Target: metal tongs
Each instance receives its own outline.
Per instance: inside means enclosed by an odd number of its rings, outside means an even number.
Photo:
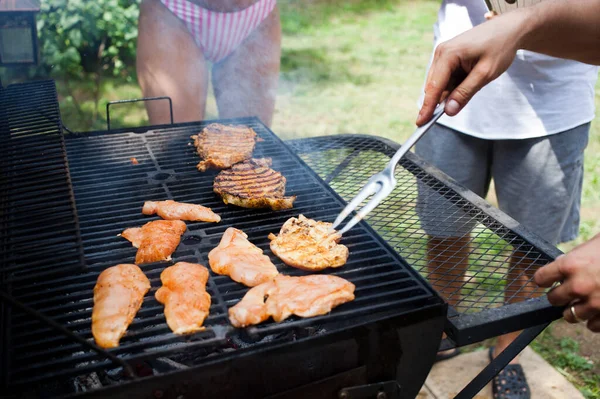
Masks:
[[[418,128],[404,143],[393,156],[385,169],[371,177],[366,184],[356,196],[343,210],[336,219],[331,228],[332,231],[344,221],[365,199],[374,194],[374,197],[364,206],[358,212],[338,233],[343,234],[349,230],[359,222],[392,192],[397,183],[397,181],[394,175],[396,166],[400,160],[434,124],[444,113],[444,109],[446,101],[445,100],[437,106],[430,121]]]

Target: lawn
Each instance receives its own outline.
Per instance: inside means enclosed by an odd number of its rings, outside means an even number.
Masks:
[[[432,27],[440,1],[427,0],[394,2],[382,0],[358,0],[341,2],[297,1],[280,1],[284,34],[283,41],[281,75],[273,130],[285,139],[340,133],[362,133],[382,136],[401,142],[413,131],[416,107],[432,45]],[[140,91],[135,83],[107,80],[103,86],[103,100],[96,108],[87,95],[86,85],[72,81],[70,94],[59,81],[61,106],[65,124],[73,130],[104,129],[105,101],[139,97]],[[598,376],[588,361],[600,362],[600,359],[583,359],[576,344],[565,338],[554,338],[550,330],[536,342],[534,348],[572,380],[587,397],[600,397]],[[600,232],[600,117],[593,122],[589,146],[586,153],[584,190],[581,214],[582,220],[579,240],[562,245],[561,249],[566,250]],[[139,104],[116,107],[112,119],[120,126],[133,126],[147,123],[144,107]],[[217,118],[215,102],[211,96],[207,109],[207,118]],[[596,91],[596,103],[600,108],[600,84]],[[96,121],[91,119],[94,112],[100,113]],[[80,110],[76,111],[75,100]]]

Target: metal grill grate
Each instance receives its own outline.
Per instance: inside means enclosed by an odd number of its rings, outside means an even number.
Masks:
[[[398,185],[392,194],[367,217],[368,222],[413,267],[420,272],[453,307],[458,314],[477,313],[484,312],[486,321],[506,317],[506,304],[519,303],[541,295],[544,290],[523,288],[526,284],[507,283],[514,280],[531,283],[534,270],[561,254],[558,250],[550,246],[480,198],[455,184],[452,180],[409,153],[400,163],[402,167],[396,170]],[[289,144],[338,194],[348,201],[353,198],[371,176],[384,168],[397,148],[397,144],[371,136],[341,135],[293,141]],[[430,241],[423,225],[437,238]],[[548,308],[548,304],[542,299],[538,304]],[[518,328],[505,325],[504,329],[510,331]],[[464,279],[460,270],[464,267]]]
[[[251,241],[266,251],[281,272],[291,275],[306,274],[299,270],[285,266],[269,251],[268,232],[277,232],[285,220],[300,213],[319,220],[330,220],[341,210],[343,202],[277,138],[254,118],[229,122],[249,125],[264,139],[255,149],[255,157],[268,156],[273,158],[273,168],[282,172],[287,178],[287,194],[299,196],[293,209],[285,211],[252,210],[225,205],[212,191],[213,173],[199,173],[195,168],[198,158],[188,136],[197,133],[205,124],[189,124],[145,132],[101,132],[67,137],[66,143],[87,265],[86,272],[38,283],[13,285],[12,294],[21,301],[57,321],[85,339],[91,339],[92,290],[99,273],[110,265],[133,261],[136,251],[129,242],[116,236],[125,228],[141,225],[156,218],[143,216],[140,209],[144,201],[170,199],[206,205],[222,216],[221,224],[189,223],[181,244],[173,256],[174,261],[198,262],[207,265],[207,253],[217,245],[226,227],[235,226],[248,234]],[[341,331],[361,324],[375,317],[411,314],[442,306],[442,302],[423,279],[363,222],[345,236],[343,241],[351,253],[348,264],[330,273],[346,278],[356,285],[356,300],[336,308],[330,315],[307,319],[292,318],[282,323],[266,323],[243,330],[235,330],[228,323],[226,310],[242,298],[248,289],[226,277],[212,274],[207,288],[212,297],[212,304],[204,332],[185,337],[173,335],[165,322],[162,305],[155,300],[154,294],[160,285],[159,276],[168,264],[162,263],[141,266],[152,283],[152,288],[119,348],[109,351],[128,361],[151,359],[175,353],[206,349],[211,359],[223,358],[242,350],[239,345],[232,345],[230,339],[247,343],[246,348],[289,341],[308,334],[306,328],[316,335]],[[55,332],[45,325],[15,311],[12,318],[10,367],[6,377],[9,384],[19,384],[102,369],[108,366],[108,360]],[[136,158],[139,163],[134,165],[130,158]],[[199,362],[206,361],[206,357],[199,356]]]
[[[70,181],[55,87],[53,81],[45,81],[7,86],[0,94],[0,167],[2,183],[0,187],[0,236],[2,248],[2,262],[0,270],[6,280],[39,279],[49,275],[81,269],[83,261],[77,218]],[[35,252],[31,251],[32,242],[35,242]],[[43,230],[38,229],[40,225],[46,226]]]

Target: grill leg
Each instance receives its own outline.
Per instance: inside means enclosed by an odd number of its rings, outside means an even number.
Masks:
[[[463,399],[472,398],[476,395],[513,359],[523,350],[546,328],[551,324],[547,323],[541,325],[532,327],[524,330],[507,348],[494,359],[454,398],[457,399]]]

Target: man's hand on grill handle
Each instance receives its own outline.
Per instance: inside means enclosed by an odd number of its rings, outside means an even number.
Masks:
[[[568,322],[575,323],[570,308],[572,304],[576,314],[579,319],[587,321],[587,326],[591,331],[600,332],[600,233],[589,241],[577,247],[567,254],[559,257],[553,262],[539,269],[534,276],[535,282],[542,287],[549,287],[558,282],[562,283],[548,293],[548,299],[554,306],[568,306],[564,313],[564,317]]]
[[[437,105],[447,96],[448,100],[445,107],[445,113],[450,116],[456,115],[481,88],[499,76],[509,68],[514,59],[518,49],[525,49],[553,56],[572,59],[587,63],[600,65],[600,16],[600,0],[592,0],[577,2],[558,0],[547,0],[525,8],[519,8],[502,15],[496,16],[451,40],[440,44],[436,49],[433,61],[426,80],[424,101],[416,122],[420,126],[430,120]],[[452,87],[452,77],[462,70],[467,75],[457,87]],[[502,98],[498,98],[498,106],[502,106]]]

